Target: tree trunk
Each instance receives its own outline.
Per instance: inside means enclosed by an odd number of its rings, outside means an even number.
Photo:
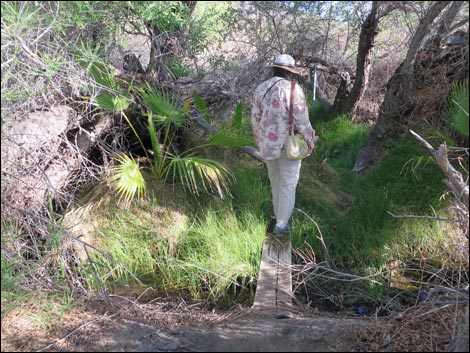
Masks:
[[[194,11],[197,4],[197,1],[182,1],[182,2],[186,7],[187,5],[188,11],[188,16],[191,17],[192,17]]]
[[[168,80],[169,70],[164,63],[165,56],[171,53],[168,43],[170,38],[165,34],[161,33],[160,29],[156,26],[147,23],[147,27],[151,40],[151,45],[149,63],[145,73],[147,77],[153,78],[159,81],[164,81]]]
[[[149,63],[145,73],[149,77],[153,78],[161,82],[170,79],[171,72],[164,62],[165,58],[182,52],[183,48],[180,42],[181,30],[176,30],[169,33],[163,31],[157,26],[150,23],[146,23],[146,26],[149,33],[151,46]],[[188,17],[192,16],[197,3],[197,1],[182,1],[182,4],[186,6],[188,11],[187,13]]]
[[[368,139],[357,155],[353,171],[359,172],[373,165],[386,154],[391,142],[399,133],[403,131],[403,127],[407,119],[409,119],[416,103],[410,99],[414,94],[413,82],[416,81],[414,69],[415,61],[420,47],[428,32],[431,25],[449,3],[449,1],[440,1],[433,4],[421,20],[411,41],[410,46],[405,59],[397,69],[387,85],[387,91],[380,110],[380,114],[376,124]]]
[[[385,2],[377,1],[372,3],[372,9],[370,13],[367,17],[362,26],[359,40],[355,79],[352,89],[350,86],[349,77],[345,76],[341,76],[342,81],[338,89],[335,100],[334,109],[340,112],[352,112],[353,116],[355,115],[357,106],[362,98],[368,84],[371,65],[371,58],[375,44],[375,40],[378,33],[379,20],[388,14],[399,6],[399,2]]]

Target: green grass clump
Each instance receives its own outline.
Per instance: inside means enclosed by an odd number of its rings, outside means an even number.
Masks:
[[[408,263],[419,257],[437,258],[445,238],[445,229],[429,221],[398,219],[388,213],[426,215],[444,208],[445,204],[439,199],[445,188],[440,170],[432,163],[412,163],[426,152],[411,138],[406,136],[391,147],[389,155],[375,167],[359,175],[352,173],[355,155],[367,138],[368,130],[365,126],[351,122],[343,115],[330,120],[319,123],[316,128],[321,140],[311,157],[303,161],[293,221],[292,244],[294,249],[312,249],[316,263],[323,263],[333,269],[354,275],[372,276],[374,280],[342,281],[333,278],[313,277],[309,285],[337,305],[351,305],[365,301],[377,305],[386,294],[386,278],[380,274],[390,262]],[[229,304],[236,300],[247,302],[247,295],[251,295],[258,272],[262,246],[268,220],[272,212],[270,185],[265,166],[250,159],[237,158],[231,162],[236,180],[230,190],[232,197],[222,200],[209,193],[202,193],[198,196],[186,193],[178,186],[152,182],[145,197],[123,210],[113,193],[105,192],[98,205],[85,221],[74,222],[94,230],[88,239],[100,252],[89,248],[94,264],[82,258],[80,268],[91,289],[137,283],[169,294],[183,294],[221,304]],[[2,288],[11,292],[16,280],[2,254]],[[89,195],[99,195],[93,188]],[[295,257],[297,261],[309,260]]]
[[[180,246],[178,261],[180,276],[184,276],[187,287],[193,296],[199,297],[203,295],[213,299],[224,297],[230,288],[239,286],[246,287],[257,275],[262,245],[265,233],[265,226],[264,221],[248,213],[237,219],[232,210],[224,211],[208,211],[200,220],[197,227],[189,233]]]
[[[94,218],[99,220],[95,243],[102,252],[94,255],[100,279],[106,285],[120,285],[138,282],[167,293],[189,294],[193,298],[204,298],[216,302],[230,303],[229,296],[241,294],[240,300],[246,300],[246,296],[253,288],[253,281],[257,275],[266,225],[265,216],[261,207],[269,193],[260,167],[250,167],[245,174],[240,171],[233,191],[234,199],[215,200],[213,195],[205,194],[197,198],[167,185],[160,184],[152,186],[146,198],[125,209],[121,209],[111,196],[108,202],[103,202],[94,214]],[[150,197],[154,193],[159,195],[158,199]]]
[[[266,220],[272,214],[271,191],[266,167],[263,165],[258,165],[250,161],[250,163],[241,163],[234,171],[236,182],[233,189],[233,201],[234,209],[237,214],[246,213],[257,215],[264,215]]]
[[[340,115],[328,121],[315,124],[316,133],[319,137],[318,146],[313,156],[316,161],[321,163],[326,157],[331,166],[336,169],[352,169],[357,153],[367,138],[370,128],[364,124],[354,123],[344,115]]]

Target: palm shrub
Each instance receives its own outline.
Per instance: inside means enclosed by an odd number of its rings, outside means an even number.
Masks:
[[[131,83],[126,93],[121,89],[116,81],[112,68],[99,60],[93,60],[86,67],[86,73],[93,77],[95,83],[92,88],[92,104],[103,111],[115,114],[119,114],[124,117],[130,127],[137,138],[148,158],[148,154],[142,140],[125,112],[128,108],[132,99],[130,95]],[[111,175],[110,180],[114,182],[119,195],[128,203],[136,196],[140,196],[144,194],[146,189],[145,184],[138,161],[132,157],[118,152],[114,157],[117,164],[111,168]]]
[[[243,116],[243,106],[241,102],[236,106],[233,117],[227,122],[222,124],[221,128],[216,132],[212,134],[210,138],[209,143],[214,146],[231,146],[235,147],[248,146],[255,146],[254,141],[251,135],[247,135],[243,130],[242,122]]]
[[[117,164],[111,168],[112,176],[111,174],[110,180],[114,182],[118,193],[124,197],[126,202],[129,203],[136,194],[138,198],[145,193],[146,189],[145,181],[141,172],[138,161],[123,153],[118,153],[115,157]]]
[[[157,90],[146,82],[142,88],[136,90],[138,95],[142,98],[147,108],[146,116],[148,131],[152,147],[151,157],[141,138],[125,113],[132,99],[129,92],[132,88],[132,82],[127,92],[122,91],[116,81],[113,73],[107,66],[96,63],[87,68],[97,83],[98,90],[93,99],[94,104],[103,110],[108,112],[121,114],[125,119],[136,136],[146,156],[151,162],[148,168],[155,179],[168,181],[170,177],[173,183],[178,182],[192,192],[198,194],[201,188],[208,192],[215,192],[223,199],[229,192],[229,186],[234,177],[230,170],[217,161],[196,155],[197,150],[209,146],[243,146],[252,144],[249,138],[245,137],[241,130],[242,108],[241,103],[237,107],[231,122],[213,135],[208,142],[180,152],[173,147],[179,129],[183,128],[189,121],[188,113],[190,104],[189,100],[180,105],[166,92]],[[114,157],[117,165],[113,167],[111,180],[116,183],[117,192],[127,201],[144,194],[146,189],[141,167],[136,159],[131,156],[120,154]],[[196,104],[202,109],[204,103],[199,99]]]
[[[147,115],[149,132],[153,151],[153,159],[151,167],[152,174],[158,179],[167,180],[171,175],[173,182],[178,181],[192,192],[197,194],[201,186],[206,191],[216,191],[222,199],[228,192],[230,179],[233,179],[233,174],[220,163],[214,160],[200,157],[195,154],[197,150],[210,145],[215,145],[213,142],[196,146],[181,152],[177,151],[172,147],[176,139],[177,131],[190,121],[187,114],[189,110],[189,100],[182,105],[178,105],[166,92],[160,92],[147,83],[138,93],[148,107]]]

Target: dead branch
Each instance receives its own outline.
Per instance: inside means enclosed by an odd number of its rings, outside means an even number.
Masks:
[[[447,218],[436,217],[428,216],[407,215],[397,215],[387,211],[388,214],[395,218],[411,218],[422,219],[440,221],[453,222],[454,220]]]
[[[457,200],[462,201],[468,208],[469,200],[469,188],[468,183],[464,179],[461,173],[456,170],[450,163],[447,157],[448,152],[448,148],[445,144],[441,144],[437,150],[433,148],[431,144],[430,144],[414,131],[410,129],[410,132],[420,143],[424,145],[434,158],[436,162],[448,179],[443,182],[450,188],[450,189],[457,199]]]

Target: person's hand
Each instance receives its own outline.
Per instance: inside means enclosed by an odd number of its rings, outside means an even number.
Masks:
[[[315,131],[313,131],[313,134],[312,139],[314,145],[319,138],[315,133]]]

